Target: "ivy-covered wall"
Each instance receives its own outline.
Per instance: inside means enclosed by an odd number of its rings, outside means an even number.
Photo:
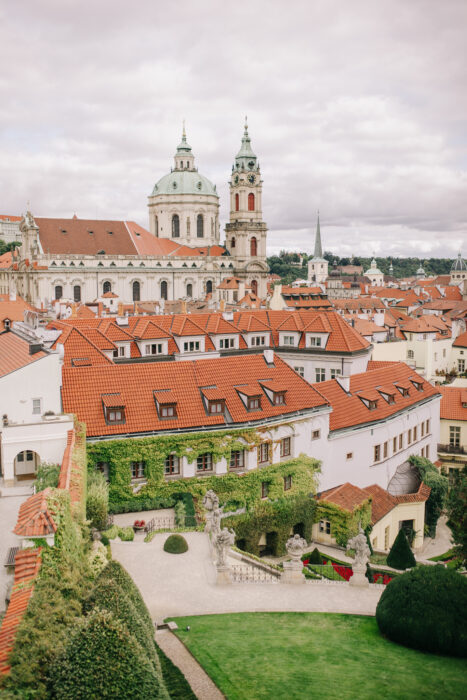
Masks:
[[[316,501],[305,494],[297,494],[289,498],[283,497],[275,501],[262,501],[255,507],[254,511],[236,516],[232,516],[222,519],[222,527],[234,528],[236,536],[236,545],[246,551],[258,556],[261,550],[260,543],[261,538],[266,534],[266,545],[269,554],[280,556],[286,553],[285,545],[293,529],[310,542],[313,522],[315,521]]]
[[[95,469],[98,462],[106,462],[109,467],[109,503],[160,497],[169,497],[174,493],[189,492],[200,500],[207,490],[212,489],[218,494],[221,505],[225,505],[227,511],[243,507],[250,508],[261,500],[261,483],[267,481],[269,488],[268,498],[272,499],[304,493],[315,493],[317,485],[316,475],[319,470],[319,461],[303,455],[287,461],[239,474],[232,472],[220,475],[184,478],[166,482],[164,476],[165,457],[172,452],[179,457],[186,457],[191,464],[201,453],[212,452],[214,462],[224,458],[229,462],[231,450],[253,450],[262,441],[258,431],[251,429],[200,433],[184,435],[171,435],[136,439],[116,440],[87,444],[88,469]],[[147,483],[134,495],[131,481],[131,462],[145,460]],[[284,491],[284,476],[292,476],[291,488]]]
[[[320,501],[317,504],[315,521],[317,522],[323,519],[329,521],[331,525],[331,536],[335,538],[337,544],[341,546],[346,546],[348,539],[357,534],[360,521],[364,531],[370,525],[371,519],[371,500],[368,499],[351,513],[332,503]]]

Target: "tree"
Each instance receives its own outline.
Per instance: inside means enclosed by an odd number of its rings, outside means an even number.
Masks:
[[[387,557],[387,565],[396,569],[404,570],[415,566],[416,562],[403,528],[401,528],[395,540]]]
[[[465,465],[463,470],[456,473],[453,483],[449,492],[447,503],[448,526],[451,528],[453,539],[456,545],[456,552],[465,564],[467,561],[467,468]]]
[[[436,528],[437,522],[442,512],[445,507],[449,484],[447,477],[441,474],[431,461],[426,458],[413,455],[408,459],[410,463],[417,468],[421,481],[431,488],[430,495],[426,503],[425,523],[430,537],[434,537],[436,533]]]

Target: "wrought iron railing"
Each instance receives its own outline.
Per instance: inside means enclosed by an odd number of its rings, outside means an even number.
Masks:
[[[446,453],[451,454],[467,454],[467,449],[464,445],[442,444],[438,444],[438,452]]]

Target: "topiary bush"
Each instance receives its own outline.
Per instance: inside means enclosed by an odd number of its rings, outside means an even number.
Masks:
[[[116,525],[112,525],[111,527],[104,531],[103,530],[102,536],[106,537],[108,540],[115,539],[118,535],[119,537],[119,527]]]
[[[114,581],[120,585],[125,593],[129,596],[143,622],[148,628],[152,630],[153,626],[152,620],[148,610],[139,590],[133,580],[121,564],[115,560],[111,560],[99,576],[99,582]]]
[[[119,536],[122,541],[133,541],[134,539],[134,531],[133,529],[130,525],[129,527],[119,528],[118,532]]]
[[[181,500],[176,503],[175,508],[175,522],[177,527],[185,528],[186,509],[185,505],[182,500]]]
[[[106,526],[108,518],[108,485],[104,476],[101,472],[91,472],[88,476],[88,481],[86,503],[86,518],[91,521],[91,526],[103,531]]]
[[[416,566],[416,561],[407,539],[404,529],[401,528],[395,540],[387,557],[387,565],[393,568],[403,570]]]
[[[184,537],[177,534],[173,534],[168,537],[165,542],[163,548],[165,552],[177,554],[186,552],[188,549],[188,545]]]
[[[433,566],[419,566],[393,579],[386,587],[377,606],[376,619],[381,633],[393,641],[420,650],[457,656],[467,656],[467,579],[455,571],[447,569],[440,565]]]
[[[139,698],[158,698],[167,697],[161,674],[156,671],[138,642],[128,631],[125,625],[107,611],[96,610],[80,621],[75,630],[70,636],[63,652],[59,654],[51,667],[49,675],[49,685],[52,697],[62,700],[88,700],[92,698],[134,698],[136,693]]]
[[[313,551],[311,553],[309,559],[309,563],[311,564],[318,565],[322,565],[323,561],[322,562],[322,557],[318,549],[315,547]]]

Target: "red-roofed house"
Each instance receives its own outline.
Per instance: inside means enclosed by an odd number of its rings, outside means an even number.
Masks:
[[[391,482],[412,454],[425,456],[431,459],[436,459],[439,430],[439,412],[440,394],[435,388],[404,363],[385,364],[367,372],[313,385],[331,405],[330,423],[326,446],[323,452],[316,450],[313,455],[322,460],[322,472],[320,478],[320,488],[324,490],[349,481],[361,488],[370,481],[390,490]]]
[[[0,413],[2,420],[0,427],[1,448],[0,463],[3,486],[12,486],[17,481],[34,478],[35,472],[40,462],[60,463],[66,444],[67,431],[73,426],[70,416],[63,416],[60,397],[62,360],[59,352],[45,349],[38,341],[28,340],[11,331],[5,331],[0,334]]]
[[[438,455],[444,469],[452,475],[467,464],[467,381],[465,386],[439,386],[442,398],[440,408],[440,439],[438,447]]]

